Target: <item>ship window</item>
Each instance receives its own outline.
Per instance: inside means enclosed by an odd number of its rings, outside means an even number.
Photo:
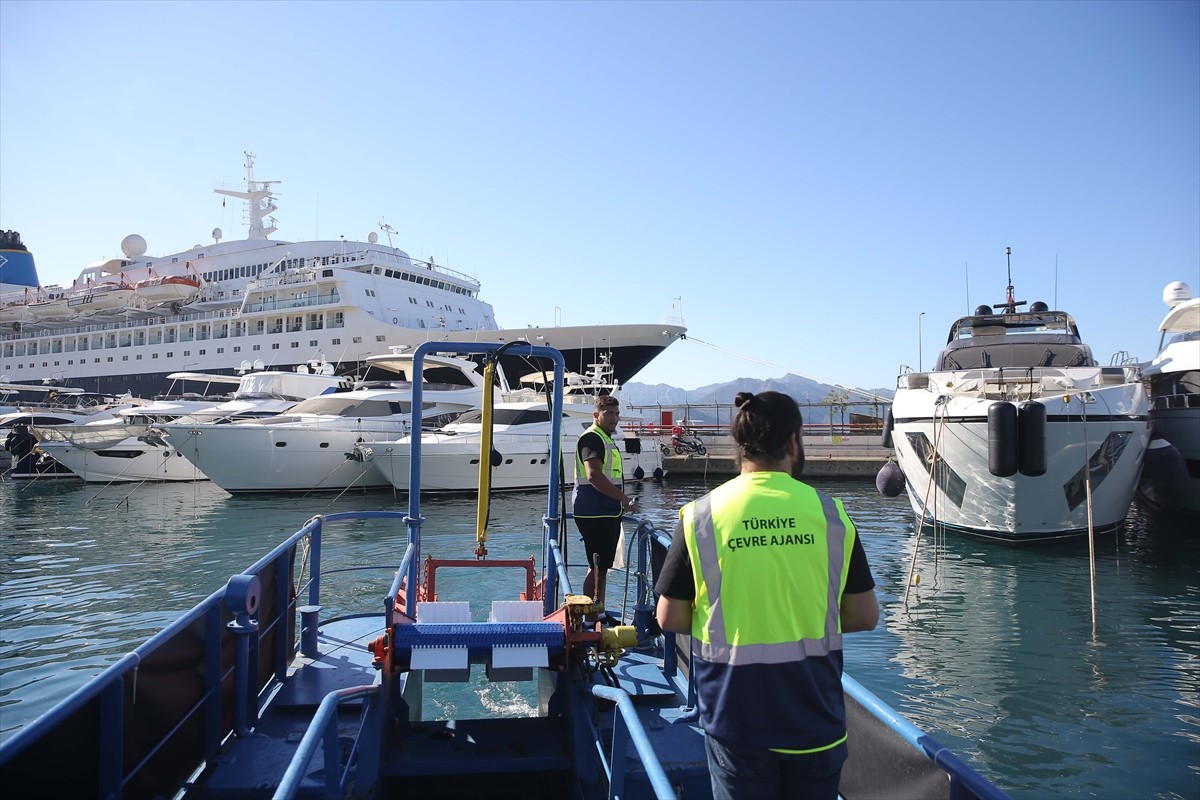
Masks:
[[[435,307],[434,302],[430,300],[426,300],[426,303],[428,307],[433,308]]]
[[[141,353],[136,356],[136,360],[142,360],[143,357]]]
[[[294,342],[291,342],[291,347],[294,348],[298,348],[300,343],[296,341],[292,341]]]
[[[152,359],[156,359],[160,356],[159,355],[158,353],[152,353]]]
[[[409,297],[410,304],[414,305],[418,304],[417,298],[413,297]]]
[[[272,350],[278,350],[279,348],[279,343],[273,343],[271,347],[272,347]]]

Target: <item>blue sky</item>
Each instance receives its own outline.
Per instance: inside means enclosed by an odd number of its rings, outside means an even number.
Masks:
[[[136,231],[161,255],[207,241],[213,227],[243,237],[240,201],[223,206],[212,185],[242,180],[243,150],[257,154],[256,178],[280,181],[277,239],[364,238],[386,221],[399,247],[478,277],[503,326],[686,320],[692,341],[677,342],[636,378],[690,388],[740,377],[775,377],[791,372],[846,386],[891,387],[901,366],[930,365],[952,321],[976,304],[1002,301],[1007,280],[1004,248],[1010,245],[1016,294],[1070,311],[1103,364],[1120,350],[1147,361],[1155,353],[1165,283],[1183,279],[1200,293],[1200,2],[355,3],[1,2],[0,10],[0,228],[18,230],[35,255],[43,283],[69,282],[85,264],[118,254],[121,238]]]

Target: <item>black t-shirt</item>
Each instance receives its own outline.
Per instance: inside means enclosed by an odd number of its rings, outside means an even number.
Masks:
[[[601,436],[594,431],[588,430],[581,435],[577,443],[577,452],[581,460],[585,463],[589,460],[597,458],[604,460],[606,454],[607,448]]]
[[[670,546],[654,587],[657,593],[678,600],[694,600],[696,592],[692,568],[682,529],[682,523],[677,523]],[[856,529],[853,544],[844,594],[856,594],[869,591],[876,587],[860,540]]]

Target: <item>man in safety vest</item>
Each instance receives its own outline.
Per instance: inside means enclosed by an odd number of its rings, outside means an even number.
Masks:
[[[616,430],[620,416],[618,399],[609,394],[596,397],[593,410],[594,423],[578,439],[576,448],[575,483],[572,495],[572,506],[575,523],[583,539],[589,568],[583,584],[583,593],[603,603],[605,596],[607,572],[612,567],[621,530],[621,521],[624,511],[632,509],[634,502],[622,490],[623,478],[621,453],[611,437]]]
[[[701,725],[705,731],[712,790],[715,798],[837,798],[842,766],[847,756],[847,732],[842,684],[842,633],[874,629],[879,613],[874,581],[857,533],[842,504],[796,479],[803,467],[802,418],[794,398],[771,390],[757,395],[738,393],[731,433],[738,446],[741,474],[680,510],[680,521],[655,587],[659,595],[657,618],[662,629],[690,635]]]

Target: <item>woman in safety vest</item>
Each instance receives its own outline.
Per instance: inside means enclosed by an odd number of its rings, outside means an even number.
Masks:
[[[874,629],[879,613],[872,575],[854,526],[840,502],[797,480],[804,462],[801,413],[793,397],[770,391],[758,394],[738,393],[731,433],[738,446],[741,474],[680,510],[680,520],[655,587],[658,593],[657,620],[664,630],[690,635],[701,725],[704,730],[714,798],[837,798],[842,765],[847,757],[845,708],[841,685],[843,633]]]

